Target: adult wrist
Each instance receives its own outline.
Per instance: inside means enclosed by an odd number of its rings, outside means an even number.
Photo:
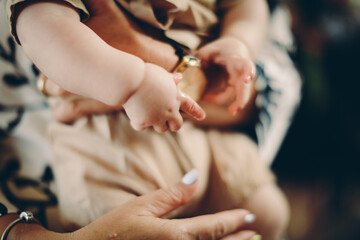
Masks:
[[[239,38],[239,37],[228,34],[221,36],[221,38],[226,39],[226,38],[237,42],[241,52],[242,52],[244,56],[241,57],[248,57],[252,59],[256,58],[255,57],[254,55],[255,55],[254,51],[252,50],[249,43],[248,43],[243,39]]]
[[[45,229],[41,226],[35,223],[27,224],[29,223],[22,223],[22,222],[17,224],[12,228],[7,237],[6,240],[31,240],[36,239],[38,240],[45,239],[44,233]]]
[[[29,240],[38,239],[36,240],[49,239],[42,235],[38,233],[42,232],[43,234],[46,230],[40,225],[38,221],[33,218],[30,212],[23,212],[20,214],[11,213],[1,216],[1,222],[0,227],[1,235],[2,239],[11,240],[19,240],[17,239],[25,240]],[[27,216],[24,219],[24,213]],[[28,217],[30,213],[30,219]],[[57,239],[51,238],[55,240]],[[28,219],[30,220],[23,220]]]
[[[51,231],[38,224],[33,223],[29,224],[25,223],[20,223],[12,229],[8,237],[7,240],[35,240],[33,239],[40,240],[68,240],[75,239],[71,237],[71,233],[59,233]]]

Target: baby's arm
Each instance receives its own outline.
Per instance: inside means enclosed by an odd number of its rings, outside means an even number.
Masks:
[[[140,58],[116,49],[107,44],[91,30],[79,21],[79,16],[75,10],[67,5],[56,2],[39,2],[26,7],[19,15],[16,27],[19,39],[26,53],[41,70],[47,76],[66,90],[87,97],[93,98],[110,105],[124,105],[125,110],[128,114],[134,128],[141,129],[152,126],[159,132],[165,131],[169,128],[174,131],[178,130],[181,126],[182,120],[178,109],[183,110],[198,119],[204,119],[204,112],[193,100],[183,95],[176,87],[173,75],[161,68],[152,64],[144,63]]]
[[[237,5],[227,10],[223,16],[220,34],[218,39],[205,45],[204,47],[200,48],[197,54],[202,61],[205,67],[210,67],[214,64],[223,67],[228,75],[226,82],[226,87],[217,92],[205,95],[205,100],[221,105],[229,106],[229,112],[233,115],[244,109],[254,94],[253,81],[252,81],[255,76],[255,67],[253,61],[260,49],[267,33],[268,12],[267,3],[263,0],[243,0]]]
[[[20,41],[26,53],[47,77],[51,79],[65,89],[71,92],[84,96],[97,99],[105,103],[112,105],[121,104],[140,84],[144,78],[145,64],[141,59],[129,54],[117,50],[111,47],[80,21],[79,14],[72,8],[67,5],[53,2],[39,2],[28,6],[19,14],[16,25],[17,33]]]

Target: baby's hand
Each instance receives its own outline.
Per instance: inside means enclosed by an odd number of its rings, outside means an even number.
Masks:
[[[223,91],[215,94],[209,93],[204,96],[204,100],[221,105],[230,105],[228,108],[230,114],[234,115],[245,107],[250,100],[253,89],[253,80],[255,76],[255,65],[251,59],[249,51],[246,45],[236,38],[228,37],[223,37],[206,45],[197,51],[197,55],[201,60],[204,68],[210,67],[212,65],[218,65],[227,72],[227,77],[226,86]]]
[[[172,131],[176,131],[181,128],[183,121],[180,111],[181,110],[198,120],[203,120],[205,117],[205,112],[194,100],[180,91],[176,85],[182,78],[182,74],[172,74],[157,65],[146,63],[146,67],[144,80],[123,106],[131,122],[132,127],[137,130],[143,130],[148,127],[153,127],[155,131],[161,133],[166,131],[169,129]]]

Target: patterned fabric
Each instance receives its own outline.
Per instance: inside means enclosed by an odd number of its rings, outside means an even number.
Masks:
[[[15,30],[15,26],[12,24],[14,23],[17,16],[14,15],[14,9],[16,4],[24,2],[29,0],[2,0],[1,5],[2,3],[1,9],[5,9],[6,13],[5,13],[1,16],[7,16],[8,20],[10,23],[10,31],[17,43],[20,43],[17,37],[16,31]],[[70,4],[75,8],[79,10],[80,15],[83,20],[86,20],[89,14],[86,8],[82,2],[82,0],[62,0],[67,2]]]
[[[45,129],[47,124],[51,118],[50,110],[44,98],[40,95],[35,87],[35,77],[37,70],[33,65],[25,56],[22,50],[14,41],[10,35],[8,26],[3,9],[0,9],[0,174],[1,190],[0,199],[7,198],[11,203],[15,205],[11,210],[35,207],[38,209],[37,213],[41,220],[45,220],[45,206],[56,204],[56,198],[48,188],[52,181],[52,173],[50,167],[51,153],[50,155],[49,145],[45,136]],[[23,191],[35,193],[29,197],[23,196]]]
[[[258,93],[256,104],[259,110],[258,122],[256,123],[255,128],[260,154],[260,158],[269,165],[274,161],[284,139],[301,100],[301,90],[302,82],[300,76],[287,52],[295,50],[289,24],[290,20],[289,12],[285,9],[279,7],[273,12],[270,27],[269,36],[269,40],[265,45],[256,62],[257,72],[256,86]]]

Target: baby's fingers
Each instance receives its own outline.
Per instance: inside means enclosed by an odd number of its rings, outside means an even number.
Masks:
[[[130,124],[133,129],[137,131],[142,131],[149,127],[151,126],[148,124],[142,123],[144,124],[136,123],[132,122],[134,121],[130,121]]]
[[[164,122],[163,124],[154,125],[153,128],[156,132],[160,133],[164,133],[165,132],[169,129],[168,122]]]
[[[183,119],[180,113],[178,111],[176,115],[173,119],[172,119],[168,121],[168,126],[170,130],[170,131],[174,132],[178,131],[181,127],[183,123]]]
[[[206,115],[205,111],[191,98],[190,97],[179,90],[178,100],[180,100],[180,110],[181,110],[193,117],[197,120],[201,120],[200,121],[205,119]]]

